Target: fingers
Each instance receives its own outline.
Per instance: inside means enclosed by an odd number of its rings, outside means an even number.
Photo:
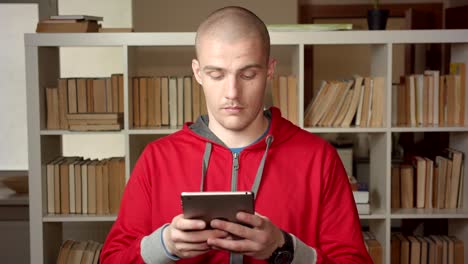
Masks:
[[[169,239],[175,243],[198,243],[205,242],[209,238],[224,238],[228,236],[228,233],[222,230],[215,230],[217,229],[210,230],[194,231],[190,231],[188,232],[176,229],[172,229],[169,235]]]
[[[195,219],[188,219],[184,218],[182,214],[179,215],[173,218],[171,225],[173,227],[180,230],[190,231],[191,230],[202,230],[206,228],[206,224],[204,221]]]

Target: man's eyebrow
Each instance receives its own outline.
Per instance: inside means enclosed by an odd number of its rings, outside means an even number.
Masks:
[[[264,66],[260,64],[250,64],[248,65],[247,65],[241,68],[239,71],[243,71],[251,68],[260,68],[260,69],[264,68]]]
[[[223,69],[223,68],[215,66],[209,65],[203,67],[203,71],[222,71]],[[239,70],[239,71],[243,71],[252,68],[264,68],[264,66],[260,64],[250,64],[245,66],[240,69]]]
[[[219,71],[224,70],[220,67],[208,65],[203,67],[203,71]]]

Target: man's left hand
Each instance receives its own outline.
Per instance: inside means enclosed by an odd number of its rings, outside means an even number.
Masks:
[[[223,238],[210,238],[206,241],[208,245],[214,248],[238,253],[258,259],[268,259],[276,249],[284,244],[284,238],[281,230],[272,223],[268,218],[257,213],[255,215],[242,212],[239,212],[236,216],[239,221],[252,227],[249,227],[236,223],[216,219],[211,221],[211,227],[217,229],[225,231],[241,239]]]

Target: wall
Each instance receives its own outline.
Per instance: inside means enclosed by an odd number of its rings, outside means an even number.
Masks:
[[[139,0],[133,2],[133,25],[136,31],[146,32],[153,31],[196,31],[198,25],[208,14],[217,9],[225,6],[234,5],[246,7],[255,13],[267,23],[297,23],[297,0],[290,1],[274,0],[259,0],[253,1],[243,0],[239,1],[229,0],[219,1],[215,0],[197,1],[175,0]]]
[[[26,97],[25,61],[24,50],[24,39],[23,34],[35,32],[36,23],[38,19],[38,9],[37,4],[0,4],[0,26],[1,30],[0,53],[0,159],[0,170],[27,170],[28,166],[27,147]]]

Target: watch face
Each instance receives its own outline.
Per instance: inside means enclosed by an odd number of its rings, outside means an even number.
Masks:
[[[287,264],[291,263],[292,259],[292,255],[291,252],[287,251],[280,251],[276,256],[274,262],[276,264]]]

